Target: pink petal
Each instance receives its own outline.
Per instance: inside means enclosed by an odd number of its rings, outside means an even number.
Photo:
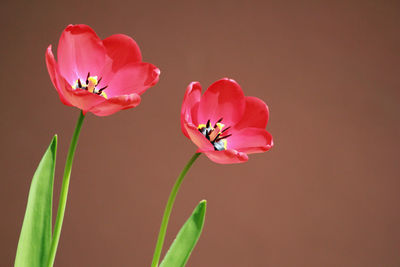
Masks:
[[[59,74],[58,70],[58,66],[55,60],[51,50],[51,46],[49,46],[46,53],[46,62],[50,76],[54,85],[59,93],[60,99],[64,104],[70,106],[74,106],[80,109],[85,113],[93,106],[98,104],[106,100],[101,96],[97,95],[81,89],[73,90],[70,84]]]
[[[156,84],[159,80],[160,70],[152,64],[148,63],[140,62],[127,64],[114,75],[109,83],[104,83],[104,85],[108,85],[108,87],[105,92],[106,92],[108,96],[128,95],[133,93],[140,94],[144,93],[148,88]]]
[[[241,119],[235,126],[236,129],[241,129],[247,127],[266,128],[269,116],[269,111],[267,105],[260,99],[255,97],[251,97],[247,96],[246,98],[245,96],[246,104],[245,111],[242,118]]]
[[[59,74],[57,62],[55,60],[54,56],[52,52],[52,47],[50,44],[46,51],[46,63],[47,67],[51,80],[59,95],[60,99],[62,103],[68,106],[72,106],[72,105],[64,96],[62,92],[59,88],[60,88],[59,78]]]
[[[192,109],[194,108],[195,104],[198,104],[200,100],[201,96],[201,87],[200,83],[196,82],[193,82],[188,85],[184,98],[182,105],[181,112],[181,128],[186,137],[190,138],[189,137],[183,124],[186,122],[193,123],[194,125],[198,125],[197,120],[197,118],[193,118],[192,115]],[[194,116],[197,116],[197,112],[196,115]]]
[[[191,119],[193,124],[198,126],[200,123],[198,122],[197,113],[198,115],[198,110],[200,102],[200,101],[196,103],[195,103],[192,108],[191,111]]]
[[[58,61],[61,75],[72,85],[78,78],[85,80],[89,71],[92,76],[101,76],[101,72],[104,66],[106,58],[106,51],[101,40],[89,26],[81,24],[79,25],[69,25],[63,32],[59,41],[58,50]]]
[[[234,125],[240,120],[243,114],[245,106],[245,100],[243,92],[239,85],[233,80],[225,78],[212,84],[206,91],[202,97],[199,105],[198,116],[199,123],[206,123],[209,118],[213,124],[222,117],[224,125]]]
[[[273,146],[273,142],[272,137],[265,129],[257,128],[245,128],[238,131],[233,131],[231,136],[227,138],[227,145],[228,149],[232,149],[249,154],[254,153],[259,153],[264,152],[268,150]]]
[[[130,37],[126,35],[122,34],[115,34],[103,40],[103,44],[106,49],[108,55],[112,60],[112,71],[115,72],[126,64],[136,62],[141,62],[142,58],[140,50],[136,42]]]
[[[139,105],[141,101],[141,99],[139,95],[135,93],[128,95],[122,95],[110,98],[96,106],[92,107],[89,111],[93,113],[98,116],[107,116],[112,114],[118,111],[135,107]]]
[[[188,138],[192,140],[192,142],[196,144],[201,151],[207,151],[214,150],[214,148],[213,146],[206,137],[202,134],[200,132],[197,128],[197,127],[190,123],[188,123],[184,122],[183,126],[186,131],[188,135]]]
[[[96,94],[94,94],[82,89],[73,90],[66,80],[62,78],[62,82],[60,82],[61,87],[61,90],[68,101],[74,106],[82,110],[85,115],[92,107],[97,105],[105,101],[105,98]]]
[[[246,162],[248,160],[248,156],[244,153],[240,152],[230,149],[226,150],[220,151],[209,151],[203,152],[209,159],[217,163],[222,164],[229,164]]]

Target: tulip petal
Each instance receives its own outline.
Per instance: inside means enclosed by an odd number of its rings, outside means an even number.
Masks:
[[[143,93],[150,87],[156,84],[159,80],[160,70],[152,64],[148,63],[140,62],[135,63],[131,63],[125,66],[121,69],[116,72],[109,83],[104,84],[109,86],[106,90],[107,95],[111,97],[121,95],[128,95],[134,93],[141,95]]]
[[[223,164],[229,164],[246,162],[248,160],[248,156],[244,153],[231,149],[227,149],[229,150],[217,151],[209,151],[203,152],[208,158],[216,163]]]
[[[97,105],[107,100],[103,97],[85,90],[81,89],[72,90],[71,87],[66,80],[62,78],[60,82],[60,88],[64,95],[67,100],[74,106],[82,110],[85,115],[92,107]]]
[[[63,104],[70,106],[75,106],[82,110],[84,114],[92,107],[106,100],[101,96],[94,94],[84,90],[80,89],[73,90],[71,86],[60,74],[58,70],[58,66],[55,60],[51,50],[51,46],[49,46],[46,53],[46,62],[51,79],[59,94],[60,99]]]
[[[238,83],[231,79],[224,78],[212,84],[205,92],[201,99],[198,112],[198,116],[199,122],[204,123],[209,119],[214,123],[221,118],[223,118],[225,124],[232,125],[236,124],[241,118],[243,114],[245,106],[245,100],[243,92]]]
[[[73,106],[64,96],[62,92],[59,88],[60,88],[59,79],[59,74],[57,62],[55,60],[54,56],[52,52],[52,47],[50,44],[46,51],[46,63],[47,67],[51,80],[59,95],[60,99],[62,103],[68,106]]]
[[[201,151],[210,151],[214,150],[214,148],[212,144],[210,142],[194,125],[190,123],[185,122],[184,121],[183,126],[192,142],[196,144]]]
[[[227,139],[227,147],[230,149],[234,149],[238,151],[243,152],[248,154],[265,152],[270,149],[273,145],[273,141],[272,137],[269,132],[264,129],[258,128],[245,128],[238,131],[234,131],[231,136]]]
[[[115,34],[103,40],[103,44],[106,49],[107,54],[112,60],[112,71],[115,72],[124,66],[129,63],[138,62],[142,62],[142,56],[139,47],[135,41],[130,37],[126,35],[122,34]]]
[[[256,97],[250,97],[245,97],[246,104],[244,113],[241,119],[234,127],[237,129],[242,129],[246,127],[266,128],[269,116],[269,112],[268,107],[262,100]]]
[[[122,110],[132,108],[137,106],[140,104],[141,98],[138,94],[134,93],[133,94],[127,95],[122,95],[110,98],[96,106],[92,107],[89,111],[93,113],[98,116],[107,116],[112,114],[120,110]]]
[[[60,38],[58,48],[58,58],[60,73],[71,85],[79,78],[85,80],[89,72],[93,75],[100,76],[106,60],[106,51],[101,40],[89,26],[80,24],[82,25],[69,25],[63,32]]]
[[[198,104],[200,100],[201,96],[201,87],[200,83],[196,82],[193,82],[188,85],[184,98],[181,111],[181,127],[183,132],[185,136],[189,138],[189,137],[186,130],[184,126],[184,122],[187,122],[195,124],[193,125],[198,125],[197,116],[197,112],[195,113],[192,112],[194,108],[197,111]]]

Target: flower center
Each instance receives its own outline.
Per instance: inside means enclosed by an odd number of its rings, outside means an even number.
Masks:
[[[101,77],[99,80],[97,76],[90,76],[90,72],[89,72],[85,81],[83,81],[79,78],[77,79],[72,87],[74,90],[79,88],[80,89],[86,90],[92,93],[102,96],[107,99],[108,98],[106,93],[103,91],[109,86],[105,86],[99,89],[97,87],[100,83],[102,79]]]
[[[211,124],[209,119],[206,124],[200,124],[198,125],[198,129],[211,143],[216,151],[226,150],[227,148],[227,142],[226,138],[227,138],[232,135],[230,134],[225,135],[230,128],[231,127],[228,127],[223,130],[222,130],[225,125],[221,123],[221,122],[223,118],[220,118],[215,124],[212,128]]]

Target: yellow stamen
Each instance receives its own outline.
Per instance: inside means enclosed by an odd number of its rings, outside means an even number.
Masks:
[[[227,147],[227,140],[226,139],[222,139],[224,140],[220,140],[224,143],[224,148],[226,151]]]
[[[107,94],[103,91],[102,92],[100,95],[107,99],[108,98]]]
[[[219,130],[220,133],[225,125],[221,123],[216,123],[216,125]]]
[[[87,87],[88,91],[93,93],[96,86],[98,82],[97,76],[92,76],[88,78],[88,83]]]
[[[72,87],[74,89],[76,89],[78,86],[78,81],[77,79]]]

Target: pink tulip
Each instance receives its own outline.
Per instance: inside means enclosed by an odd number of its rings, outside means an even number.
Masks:
[[[224,78],[212,84],[201,97],[201,87],[199,82],[192,82],[188,87],[183,102],[181,112],[181,124],[182,130],[186,137],[192,140],[198,147],[198,152],[203,153],[214,162],[224,164],[244,162],[248,160],[248,154],[265,152],[273,146],[272,136],[265,130],[268,121],[269,113],[267,105],[261,100],[255,97],[244,96],[243,92],[238,83],[231,79]]]
[[[99,116],[105,116],[110,115],[120,110],[136,107],[141,101],[141,95],[150,87],[156,84],[159,79],[160,70],[150,63],[143,62],[139,47],[133,39],[123,34],[115,34],[102,41],[88,25],[68,25],[61,35],[57,51],[58,63],[53,56],[51,44],[47,49],[46,54],[47,68],[53,84],[57,91],[61,100],[65,105],[74,106],[82,110],[84,114],[91,112]]]

